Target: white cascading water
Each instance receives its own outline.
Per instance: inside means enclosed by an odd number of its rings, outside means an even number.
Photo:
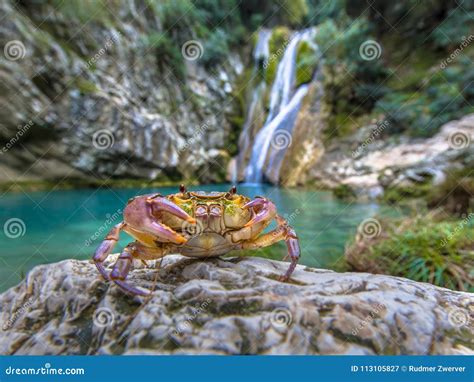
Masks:
[[[278,182],[279,172],[283,158],[290,141],[294,123],[300,108],[301,102],[308,90],[308,85],[301,85],[298,89],[294,89],[296,69],[296,59],[297,47],[301,41],[310,41],[315,31],[311,29],[294,33],[278,66],[277,73],[270,93],[270,110],[265,123],[258,133],[255,138],[249,163],[245,171],[245,181],[249,183],[260,183],[263,179],[265,163],[268,163],[266,174],[274,183]],[[262,47],[257,44],[257,48],[261,51]]]
[[[244,125],[239,140],[239,148],[240,148],[235,167],[231,169],[231,180],[233,184],[236,184],[238,180],[238,170],[244,166],[245,159],[244,156],[248,149],[251,143],[251,131],[257,106],[263,96],[265,89],[265,84],[262,80],[258,85],[253,88],[252,91]],[[269,57],[269,40],[272,34],[272,30],[270,29],[263,28],[258,32],[257,42],[253,53],[254,63],[254,71],[253,75],[255,76],[261,63],[267,61]]]

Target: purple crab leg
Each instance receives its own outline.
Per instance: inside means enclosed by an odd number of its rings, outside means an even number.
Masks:
[[[125,282],[125,280],[131,268],[133,257],[130,252],[131,250],[128,245],[123,251],[117,260],[111,272],[110,277],[113,281],[116,284],[123,290],[129,293],[137,295],[148,296],[151,292],[143,289],[139,289]]]
[[[271,219],[275,216],[276,212],[276,207],[272,202],[265,198],[257,197],[257,198],[245,204],[243,207],[245,209],[251,208],[258,211],[252,219],[243,226],[246,227],[256,224],[263,221]]]
[[[120,232],[126,224],[122,222],[113,227],[109,232],[105,239],[99,246],[96,250],[94,255],[93,260],[98,270],[105,280],[109,280],[107,273],[103,265],[103,263],[108,256],[112,251],[116,244],[119,239]]]

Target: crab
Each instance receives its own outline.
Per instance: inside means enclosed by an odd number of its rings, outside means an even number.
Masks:
[[[134,259],[144,261],[162,258],[168,254],[178,253],[187,257],[203,258],[220,256],[234,250],[255,249],[269,246],[281,240],[286,242],[290,263],[287,272],[280,277],[280,281],[288,281],[296,266],[300,255],[299,241],[294,230],[277,212],[276,206],[267,198],[258,196],[253,200],[243,195],[238,195],[235,185],[227,192],[188,191],[185,186],[181,185],[178,193],[165,196],[157,193],[137,196],[129,200],[123,214],[123,221],[113,227],[94,253],[93,260],[98,270],[105,280],[111,280],[126,293],[145,296],[150,295],[151,291],[136,287],[126,282]],[[116,246],[121,230],[132,236],[135,240],[124,248],[108,275],[103,263]],[[278,227],[267,233],[262,233],[274,219]]]

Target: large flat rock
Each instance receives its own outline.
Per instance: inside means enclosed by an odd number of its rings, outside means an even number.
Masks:
[[[129,278],[129,283],[155,290],[150,298],[128,296],[115,286],[102,280],[93,264],[88,261],[68,260],[34,268],[23,282],[0,295],[1,314],[0,354],[319,354],[470,354],[474,346],[474,295],[445,289],[396,277],[358,273],[341,273],[298,266],[290,283],[283,283],[275,280],[287,267],[286,263],[259,258],[241,258],[196,260],[174,255],[165,258],[159,270],[152,268],[158,265],[150,261],[148,269],[138,263]]]

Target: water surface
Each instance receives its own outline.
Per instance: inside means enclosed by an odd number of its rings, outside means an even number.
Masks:
[[[129,198],[138,194],[157,192],[164,194],[177,192],[177,187],[149,189],[114,189],[108,188],[44,192],[4,194],[0,199],[0,224],[4,229],[0,230],[0,291],[17,284],[32,267],[38,264],[56,262],[67,258],[86,259],[91,257],[96,247],[113,225],[121,221],[121,213]],[[261,194],[272,199],[278,207],[280,214],[286,217],[299,235],[302,249],[301,263],[312,267],[329,267],[342,256],[346,241],[352,236],[361,221],[376,214],[385,215],[395,213],[390,208],[373,203],[354,203],[337,200],[329,192],[281,189],[266,185],[239,185],[238,192],[253,197]],[[267,256],[279,259],[284,255],[285,245],[279,244],[266,251],[254,251],[255,255]],[[21,219],[25,228],[7,235],[5,224],[12,219]],[[228,190],[230,185],[209,185],[189,188],[210,191]],[[131,239],[126,233],[122,233],[115,252],[124,247]]]

